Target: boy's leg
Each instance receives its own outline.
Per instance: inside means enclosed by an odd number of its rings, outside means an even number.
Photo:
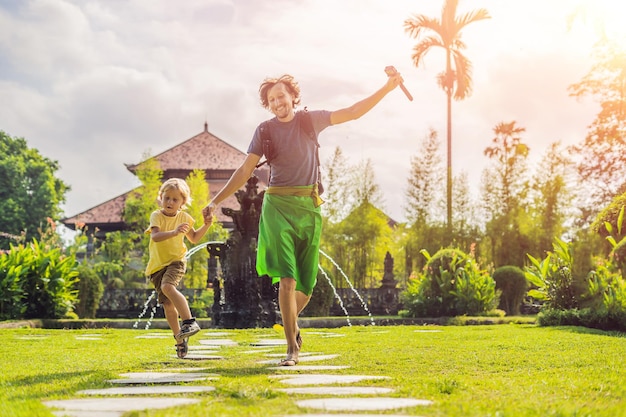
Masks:
[[[177,311],[179,316],[183,320],[188,320],[192,318],[191,312],[188,304],[187,300],[183,294],[179,292],[177,288],[172,284],[164,281],[161,285],[162,293],[170,300]]]
[[[176,336],[177,340],[181,340],[189,337],[199,332],[200,328],[191,313],[187,300],[183,294],[176,288],[182,279],[186,270],[184,262],[172,262],[166,269],[161,285],[161,290],[166,297],[172,302],[182,320],[180,331]]]
[[[176,335],[177,339],[187,338],[194,335],[200,331],[200,327],[196,322],[194,317],[192,317],[190,309],[187,300],[183,294],[178,291],[176,287],[171,284],[163,282],[161,287],[165,295],[171,300],[182,320],[182,324],[179,331]]]
[[[166,319],[174,335],[176,342],[176,348],[177,356],[182,359],[186,356],[188,351],[188,347],[187,338],[180,338],[176,336],[180,333],[180,327],[178,317],[178,312],[173,303],[169,299],[165,299],[162,303]]]
[[[158,301],[163,307],[166,319],[170,328],[176,336],[180,331],[180,325],[178,319],[179,313],[175,304],[171,302],[167,294],[164,293],[163,288],[163,284],[167,281],[175,280],[175,269],[173,273],[169,266],[162,269],[151,275],[150,278],[154,286],[157,293],[157,297]]]
[[[175,337],[180,331],[180,326],[178,316],[179,313],[173,303],[168,299],[162,302],[166,320]]]

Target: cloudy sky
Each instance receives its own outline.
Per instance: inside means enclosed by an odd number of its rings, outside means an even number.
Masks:
[[[45,156],[60,163],[59,177],[71,186],[64,209],[69,217],[125,192],[140,184],[123,164],[140,162],[144,153],[157,154],[201,132],[206,120],[213,134],[245,152],[256,125],[271,115],[260,106],[257,94],[259,83],[266,77],[290,73],[299,80],[303,95],[302,104],[312,109],[335,110],[352,104],[380,88],[385,82],[384,66],[395,65],[416,100],[409,102],[399,89],[387,96],[375,109],[359,120],[327,129],[320,137],[323,161],[339,145],[352,164],[370,158],[389,214],[400,220],[404,219],[403,205],[411,157],[420,154],[420,142],[432,127],[445,144],[445,96],[434,80],[445,64],[442,52],[433,50],[426,57],[423,67],[415,68],[410,55],[415,41],[404,32],[403,21],[414,14],[439,15],[443,0],[193,0],[0,0],[0,129],[14,137],[22,137]],[[598,108],[591,100],[579,101],[568,96],[567,86],[580,80],[590,67],[589,53],[595,34],[591,23],[605,18],[607,25],[626,13],[621,0],[460,0],[459,12],[485,7],[493,18],[469,25],[463,33],[467,56],[474,65],[474,94],[465,101],[453,103],[453,173],[467,172],[477,194],[480,175],[487,162],[482,152],[490,143],[495,124],[514,120],[527,130],[522,139],[531,147],[531,157],[540,158],[550,142],[580,143]],[[580,5],[591,11],[568,30],[567,18]],[[615,22],[612,31],[623,26]]]

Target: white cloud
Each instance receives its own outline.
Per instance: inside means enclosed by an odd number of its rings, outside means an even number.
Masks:
[[[420,140],[433,127],[445,141],[445,96],[435,83],[435,75],[443,69],[443,56],[433,51],[420,68],[414,68],[410,55],[415,41],[404,32],[403,21],[414,14],[438,15],[442,2],[406,0],[309,0],[303,1],[199,0],[176,2],[161,0],[30,0],[0,6],[0,65],[0,95],[12,105],[0,107],[0,128],[13,136],[25,137],[30,144],[61,164],[61,178],[72,186],[66,206],[66,215],[73,215],[130,189],[138,183],[122,164],[139,162],[144,151],[161,152],[200,132],[206,119],[211,132],[245,152],[256,124],[271,115],[259,105],[257,90],[263,78],[290,72],[301,82],[304,106],[333,110],[353,104],[385,83],[384,66],[396,65],[416,100],[409,102],[399,90],[391,93],[373,111],[357,121],[327,129],[322,136],[322,160],[340,145],[352,163],[371,158],[391,216],[401,219],[410,157],[419,153]],[[526,129],[532,151],[559,139],[572,143],[584,138],[584,129],[595,113],[594,107],[567,97],[566,86],[580,79],[587,67],[584,58],[590,44],[564,29],[568,2],[486,0],[460,3],[460,12],[485,6],[494,18],[469,26],[464,33],[468,56],[474,65],[475,94],[466,101],[453,104],[455,174],[464,169],[475,183],[485,163],[482,151],[488,144],[496,123],[513,119]]]

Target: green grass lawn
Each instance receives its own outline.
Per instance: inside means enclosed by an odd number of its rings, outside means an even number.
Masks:
[[[458,417],[559,416],[626,416],[626,336],[574,327],[544,328],[523,324],[471,326],[358,326],[327,329],[303,328],[304,351],[340,355],[332,361],[306,364],[350,365],[349,369],[326,371],[331,373],[387,376],[392,379],[360,382],[358,386],[376,386],[394,388],[394,392],[385,396],[433,400],[435,405],[389,411],[385,414]],[[142,339],[135,336],[146,334],[146,330],[98,329],[69,330],[28,329],[3,329],[0,347],[0,417],[52,416],[52,412],[41,403],[46,400],[76,398],[79,390],[111,387],[105,380],[118,378],[123,372],[164,371],[182,366],[200,368],[220,375],[219,380],[191,383],[216,386],[216,392],[183,395],[200,398],[202,403],[178,409],[128,413],[128,416],[278,416],[320,412],[297,408],[295,399],[316,398],[306,395],[292,396],[278,391],[282,384],[269,376],[277,373],[257,362],[265,358],[262,353],[250,354],[250,343],[262,338],[280,335],[271,329],[227,330],[238,346],[222,348],[220,353],[226,359],[218,361],[183,361],[173,358],[173,339]],[[77,336],[99,334],[103,340],[78,340]],[[205,338],[210,330],[203,330],[196,338]],[[328,338],[328,333],[340,336]]]

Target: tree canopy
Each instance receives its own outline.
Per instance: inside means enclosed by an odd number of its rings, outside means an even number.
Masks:
[[[623,175],[623,167],[626,162],[626,50],[619,44],[607,40],[597,43],[592,52],[592,67],[579,83],[572,84],[569,88],[570,94],[579,99],[588,95],[599,102],[600,110],[589,128],[586,138],[580,145],[573,147],[579,175],[588,191],[585,201],[581,201],[583,212],[588,212],[590,219],[598,212],[598,208],[609,204],[612,199],[626,190],[626,182]]]
[[[29,147],[25,139],[17,137],[12,137],[0,130],[0,213],[0,248],[7,249],[12,241],[19,237],[28,240],[38,235],[38,229],[47,223],[47,218],[57,221],[62,215],[61,203],[65,202],[65,195],[71,188],[55,175],[60,167],[57,161],[52,160],[40,154],[38,150]]]

